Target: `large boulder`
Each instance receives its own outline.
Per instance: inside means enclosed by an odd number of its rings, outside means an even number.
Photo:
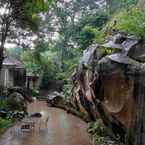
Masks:
[[[77,69],[72,78],[74,86],[73,87],[73,100],[76,104],[76,108],[88,115],[92,121],[98,119],[96,118],[101,118],[106,126],[108,126],[115,134],[120,136],[123,141],[132,129],[136,134],[141,134],[135,138],[143,138],[141,132],[145,129],[144,124],[145,119],[144,114],[145,110],[144,106],[145,100],[145,78],[144,76],[145,72],[145,68],[144,61],[145,63],[144,54],[145,50],[144,46],[144,41],[132,37],[128,37],[123,35],[123,40],[121,37],[121,41],[117,41],[117,39],[120,39],[120,35],[110,43],[112,45],[113,41],[119,42],[121,47],[117,47],[122,51],[109,55],[104,55],[105,53],[101,54],[97,51],[101,46],[93,46],[86,50],[83,55],[82,59]]]
[[[48,93],[47,102],[48,104],[55,105],[60,104],[64,102],[63,99],[64,101],[64,95],[63,94],[56,91],[53,92],[49,94]]]
[[[8,98],[7,99],[7,105],[9,110],[14,111],[26,111],[27,104],[22,94],[18,93],[19,92],[15,92],[11,94],[10,94]]]
[[[20,87],[11,87],[13,88],[9,88],[8,91],[8,97],[12,95],[14,93],[18,93],[23,96],[24,100],[28,102],[32,102],[33,101],[32,96],[32,90],[26,89],[28,88]]]

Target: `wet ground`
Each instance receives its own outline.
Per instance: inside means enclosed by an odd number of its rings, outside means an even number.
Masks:
[[[22,132],[21,128],[22,122],[15,125],[11,128],[1,137],[0,141],[0,145],[89,145],[89,141],[90,141],[89,135],[86,130],[87,126],[87,124],[78,118],[72,115],[68,114],[64,111],[56,108],[48,108],[46,103],[44,102],[37,102],[30,104],[28,107],[28,112],[31,113],[37,112],[41,112],[43,115],[41,118],[33,119],[33,122],[35,122],[35,127],[30,131],[26,132]],[[24,119],[25,121],[30,119]]]

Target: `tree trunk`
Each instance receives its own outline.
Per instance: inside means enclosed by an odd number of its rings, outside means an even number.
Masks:
[[[0,72],[2,68],[3,58],[3,48],[0,48]]]
[[[137,5],[142,11],[144,9],[145,5],[145,0],[139,0]]]
[[[2,30],[1,28],[2,32],[1,37],[0,52],[0,71],[1,71],[4,57],[4,47],[7,36],[9,30],[10,22],[9,21],[5,19],[5,22],[2,26]]]

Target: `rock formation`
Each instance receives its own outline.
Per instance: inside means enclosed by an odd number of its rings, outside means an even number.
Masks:
[[[144,115],[145,107],[144,109],[145,95],[145,43],[143,40],[121,33],[117,33],[106,44],[102,45],[95,45],[85,50],[83,56],[79,65],[76,71],[73,75],[72,78],[74,86],[73,87],[73,101],[75,102],[77,109],[78,109],[88,115],[91,120],[96,120],[97,118],[101,118],[106,126],[112,129],[115,135],[119,135],[121,140],[128,142],[125,144],[144,145],[144,133],[145,129],[144,124]],[[129,136],[133,136],[134,140],[130,141]],[[107,54],[105,50],[109,50],[112,54]]]

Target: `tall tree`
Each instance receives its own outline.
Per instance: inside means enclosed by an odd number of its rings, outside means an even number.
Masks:
[[[47,29],[48,30],[44,29],[44,24],[42,24],[42,31],[48,32],[47,33],[47,41],[49,38],[49,42],[52,42],[52,45],[56,45],[53,47],[58,48],[60,60],[62,64],[62,70],[64,70],[65,69],[64,62],[65,61],[73,56],[77,57],[75,56],[77,55],[72,52],[78,47],[77,45],[78,33],[78,27],[76,27],[78,23],[79,20],[86,15],[88,15],[92,13],[95,13],[96,11],[99,7],[99,2],[102,0],[60,0],[56,2],[56,3],[51,9],[46,17],[47,17],[47,22],[46,20],[45,25],[47,25]],[[59,40],[54,39],[56,40],[52,39],[57,37],[58,39]],[[50,35],[48,37],[48,34],[52,34]]]
[[[49,3],[51,1],[39,0],[36,1],[32,0],[0,0],[0,11],[1,9],[0,16],[0,68],[1,70],[3,60],[4,58],[4,46],[7,39],[9,37],[13,35],[13,32],[10,30],[13,30],[13,28],[20,28],[24,29],[27,28],[31,28],[32,30],[36,30],[38,19],[37,15],[36,14],[47,9],[48,9]]]

